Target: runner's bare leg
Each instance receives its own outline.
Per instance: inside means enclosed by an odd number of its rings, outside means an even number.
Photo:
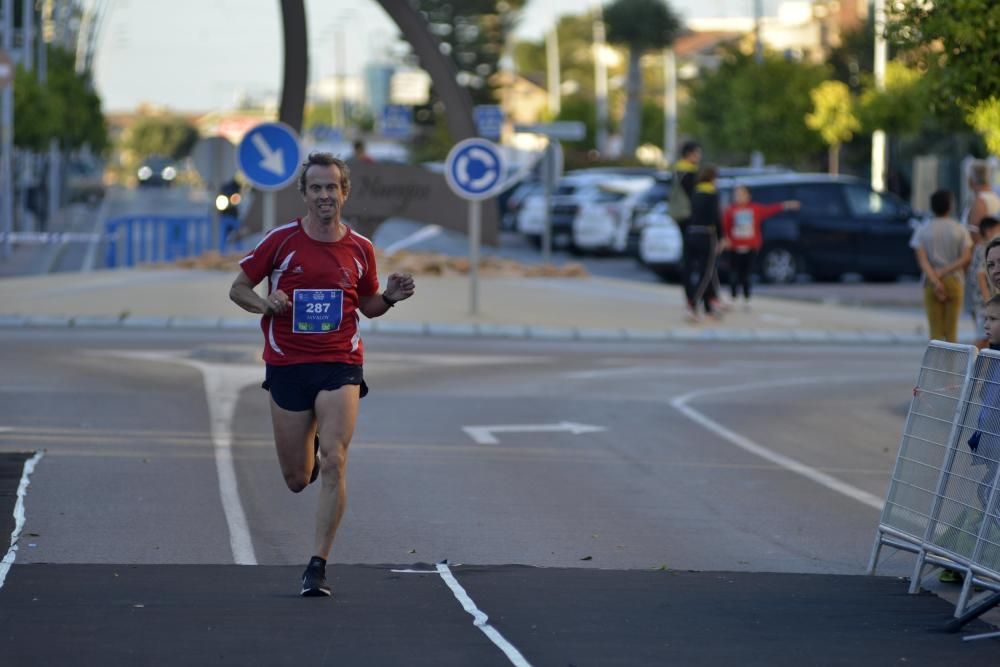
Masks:
[[[336,533],[346,507],[346,472],[348,448],[352,437],[358,412],[360,389],[359,385],[346,385],[334,391],[320,391],[315,402],[321,452],[321,469],[318,507],[316,516],[315,555],[327,559],[332,549]]]
[[[291,491],[298,493],[308,486],[315,460],[313,439],[316,431],[316,417],[313,410],[299,411],[289,411],[280,407],[271,399],[270,404],[275,443],[280,467],[285,483]]]

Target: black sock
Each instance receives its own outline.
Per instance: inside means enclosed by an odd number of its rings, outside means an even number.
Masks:
[[[327,562],[326,559],[322,558],[318,556],[313,556],[309,563],[309,568],[314,566],[324,568]]]

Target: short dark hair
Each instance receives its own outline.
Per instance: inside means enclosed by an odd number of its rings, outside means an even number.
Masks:
[[[940,189],[934,192],[930,198],[930,206],[933,214],[940,217],[946,215],[952,210],[953,194],[948,190]]]
[[[714,181],[718,175],[718,169],[715,165],[709,164],[701,170],[698,176],[697,182],[701,183]]]
[[[699,143],[695,141],[685,141],[681,147],[681,156],[685,157],[696,151],[702,149]]]
[[[1000,294],[995,294],[988,300],[986,302],[983,306],[1000,306]]]
[[[312,166],[337,166],[341,177],[341,190],[345,196],[349,194],[350,190],[350,170],[345,161],[328,152],[312,152],[307,156],[306,160],[302,163],[298,181],[298,188],[300,193],[304,195],[306,191],[306,179],[308,170]]]
[[[994,217],[986,216],[981,219],[979,223],[979,229],[981,234],[985,235],[985,232],[996,227],[1000,224],[1000,220]]]
[[[353,143],[353,148],[356,153],[365,151],[365,142],[360,139],[356,139]]]

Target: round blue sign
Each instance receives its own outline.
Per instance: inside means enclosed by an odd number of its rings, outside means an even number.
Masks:
[[[458,196],[468,200],[476,200],[485,199],[495,195],[502,185],[504,173],[504,163],[502,155],[496,145],[486,139],[472,138],[461,141],[452,148],[447,157],[445,167],[445,178],[452,191]]]
[[[297,136],[294,130],[284,123],[274,122],[257,125],[244,136],[237,149],[237,162],[240,169],[251,184],[262,190],[278,190],[284,188],[294,180],[299,166],[301,152]]]

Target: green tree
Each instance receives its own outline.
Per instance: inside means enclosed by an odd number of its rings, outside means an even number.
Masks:
[[[459,3],[452,0],[416,0],[414,4],[427,20],[431,31],[442,43],[444,52],[450,54],[459,69],[458,82],[467,88],[476,104],[492,104],[495,98],[491,82],[492,76],[496,73],[508,39],[516,24],[526,0],[465,0]]]
[[[813,105],[813,111],[805,115],[805,122],[808,127],[818,132],[829,148],[829,171],[833,174],[839,174],[839,156],[841,144],[852,140],[854,133],[861,129],[861,124],[855,113],[855,103],[848,86],[840,81],[825,81],[811,91],[810,95]]]
[[[93,89],[88,74],[81,76],[75,70],[75,55],[60,47],[50,46],[48,50],[48,88],[51,93],[51,101],[56,130],[55,136],[64,150],[77,150],[87,145],[96,153],[102,153],[108,146],[108,132],[99,97]]]
[[[17,148],[41,151],[45,149],[56,130],[56,119],[53,113],[53,106],[50,91],[38,84],[35,74],[18,65],[15,72],[14,83],[14,143]]]
[[[661,50],[672,44],[681,29],[681,21],[663,0],[615,0],[604,8],[604,19],[607,26],[607,38],[610,43],[622,45],[629,51],[628,71],[626,81],[626,107],[622,125],[623,151],[627,157],[633,156],[639,142],[640,132],[642,91],[641,56],[649,50]]]
[[[990,152],[995,155],[1000,155],[1000,98],[992,97],[987,100],[980,102],[969,114],[969,122],[982,136]]]
[[[921,69],[925,69],[930,83],[929,105],[935,113],[946,117],[951,110],[959,109],[967,122],[971,123],[984,137],[988,144],[993,142],[989,120],[994,117],[995,100],[1000,98],[1000,69],[996,65],[1000,60],[1000,4],[992,0],[966,0],[947,2],[931,2],[923,0],[917,2],[893,2],[888,5],[887,36],[893,43],[906,50]]]
[[[927,92],[923,77],[920,72],[898,61],[890,61],[886,67],[884,90],[877,90],[873,76],[865,76],[863,88],[859,101],[859,117],[864,128],[868,132],[880,129],[892,135],[902,136],[915,134],[919,131],[925,119],[927,104]]]
[[[887,36],[896,45],[906,50],[930,76],[933,93],[930,102],[936,106],[958,105],[970,109],[992,97],[1000,97],[1000,68],[996,67],[1000,59],[1000,4],[993,0],[955,0],[948,2],[898,1],[887,3]]]
[[[803,122],[804,115],[811,111],[810,91],[829,77],[825,66],[788,60],[770,52],[765,53],[762,63],[757,63],[753,56],[731,49],[724,54],[718,70],[704,73],[690,85],[690,102],[682,108],[681,128],[685,133],[698,137],[713,162],[747,163],[754,150],[762,150],[769,162],[803,165],[811,163],[816,152],[822,149],[822,141]]]
[[[108,146],[108,134],[99,96],[92,90],[88,77],[79,75],[75,70],[75,57],[63,49],[50,46],[48,52],[47,84],[43,86],[37,83],[37,73],[18,69],[14,88],[15,108],[15,142],[19,147],[40,150],[46,149],[51,138],[56,138],[63,150],[77,150],[87,145],[96,153],[102,153]]]
[[[556,33],[558,46],[560,70],[560,80],[564,88],[573,89],[568,95],[580,95],[592,98],[595,92],[594,77],[593,42],[593,19],[587,14],[561,16],[556,24]],[[544,39],[533,42],[517,42],[514,47],[514,61],[517,71],[523,74],[533,74],[543,77],[547,76],[546,44]]]
[[[182,117],[175,115],[148,115],[140,118],[123,134],[121,147],[128,155],[127,162],[136,162],[150,155],[163,155],[177,160],[189,154],[198,139],[198,133],[195,127]]]

